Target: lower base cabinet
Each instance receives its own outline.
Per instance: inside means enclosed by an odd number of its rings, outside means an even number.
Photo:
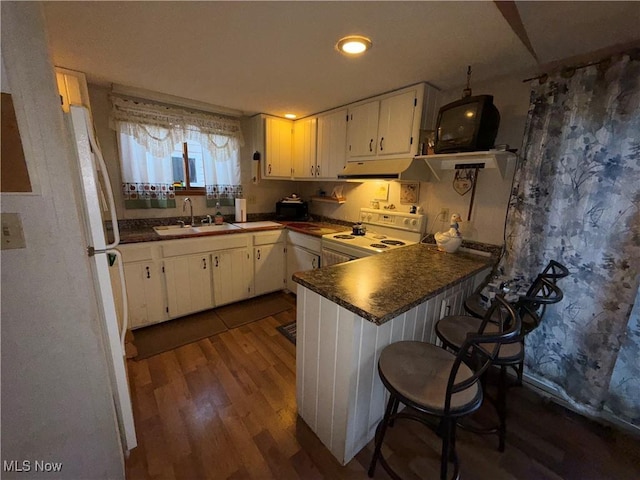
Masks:
[[[136,328],[165,320],[167,317],[163,295],[162,268],[159,262],[150,261],[146,262],[137,262],[129,263],[124,265],[124,271],[127,293],[127,298],[129,317],[129,324],[130,328]]]
[[[211,254],[197,254],[168,258],[164,260],[164,270],[166,282],[169,318],[173,318],[208,309],[214,307],[212,281]]]
[[[287,247],[287,253],[286,257],[287,263],[287,289],[291,292],[297,294],[297,290],[298,284],[294,282],[291,278],[294,273],[319,268],[320,264],[320,255],[299,246],[289,244]]]
[[[220,306],[249,298],[252,294],[253,273],[251,260],[251,256],[247,248],[220,251],[212,253],[213,284],[214,300],[215,306]]]
[[[254,249],[254,267],[255,295],[260,295],[284,289],[285,285],[285,266],[284,245],[283,241],[279,243],[255,246]]]

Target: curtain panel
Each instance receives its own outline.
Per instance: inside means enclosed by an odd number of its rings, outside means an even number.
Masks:
[[[507,277],[533,279],[552,258],[569,267],[571,275],[560,284],[565,295],[563,301],[548,308],[541,326],[526,338],[526,368],[532,377],[555,385],[576,408],[598,414],[606,411],[627,422],[640,426],[640,339],[638,313],[640,262],[640,62],[635,52],[612,60],[604,69],[602,65],[580,69],[569,79],[557,74],[542,85],[534,82],[521,159],[517,165],[507,221],[505,254],[498,267]]]
[[[185,142],[198,144],[202,149],[207,206],[214,207],[218,201],[222,205],[233,205],[234,199],[243,195],[240,183],[240,147],[243,143],[239,119],[204,113],[187,111],[179,108],[148,103],[112,95],[111,126],[118,132],[125,208],[164,208],[175,207],[175,197],[172,156],[178,146]]]

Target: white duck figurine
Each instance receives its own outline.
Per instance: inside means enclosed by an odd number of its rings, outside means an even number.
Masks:
[[[438,249],[449,253],[454,253],[460,246],[462,242],[462,238],[459,230],[459,226],[458,222],[462,221],[461,217],[459,213],[455,213],[451,216],[450,223],[450,229],[446,232],[439,232],[435,233],[434,237],[438,246]]]

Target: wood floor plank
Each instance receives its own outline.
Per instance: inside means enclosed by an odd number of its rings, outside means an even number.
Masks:
[[[295,300],[287,294],[293,306],[289,310],[144,360],[128,360],[134,414],[139,445],[126,460],[127,479],[227,479],[238,480],[272,478],[311,479],[366,479],[373,448],[372,441],[345,466],[341,466],[298,415],[295,399],[295,345],[276,330],[276,326],[295,320]],[[461,477],[465,480],[638,480],[640,476],[640,439],[619,430],[587,419],[543,398],[527,387],[510,389],[507,446],[505,453],[498,452],[496,436],[482,436],[459,430],[457,444],[461,465]],[[441,440],[430,430],[416,422],[398,421],[382,447],[385,456],[406,479],[438,478]],[[490,405],[484,404],[475,421],[491,424],[496,418]],[[373,479],[385,480],[391,477],[379,466]]]

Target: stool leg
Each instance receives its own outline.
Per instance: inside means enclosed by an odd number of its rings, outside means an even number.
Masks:
[[[374,451],[368,472],[368,476],[371,478],[373,477],[377,461],[380,456],[381,448],[386,431],[394,406],[397,410],[397,404],[398,402],[394,395],[390,395],[389,401],[388,401],[384,416],[376,429],[375,440],[375,447]]]
[[[505,365],[500,367],[500,376],[498,388],[498,392],[497,407],[499,419],[499,451],[503,453],[505,449],[506,429],[507,405],[506,406],[507,386],[507,374]]]
[[[448,463],[451,451],[451,444],[452,422],[451,418],[443,417],[440,425],[442,436],[441,466],[441,472],[440,476],[441,480],[447,480],[447,475]]]
[[[399,407],[399,403],[400,403],[398,399],[394,398],[394,406],[393,404],[391,415],[392,417],[396,415]],[[394,418],[391,418],[390,422],[389,420],[389,427],[393,427],[395,419]]]

